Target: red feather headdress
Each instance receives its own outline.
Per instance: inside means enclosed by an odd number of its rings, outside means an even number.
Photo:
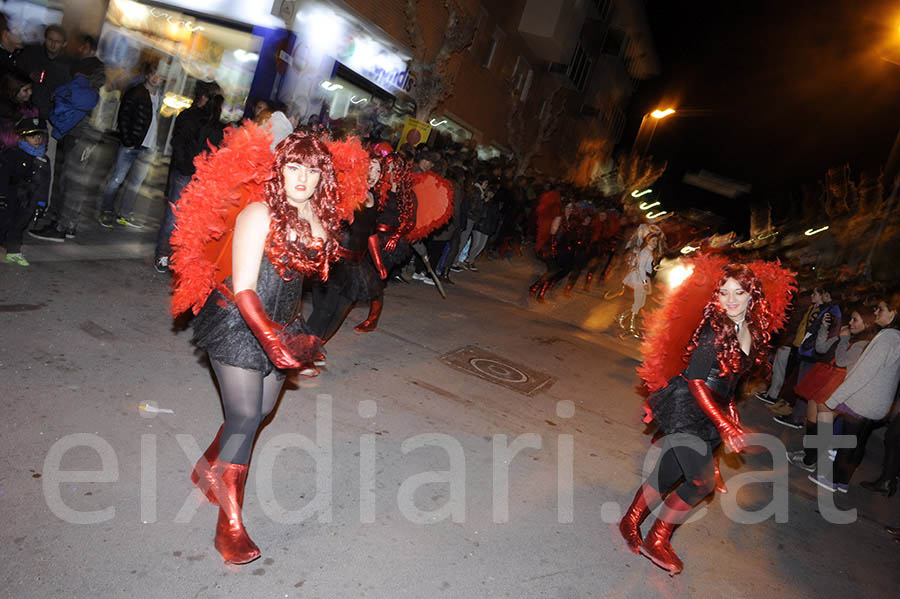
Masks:
[[[703,310],[712,297],[715,288],[722,275],[722,270],[730,261],[722,255],[702,255],[689,262],[693,273],[679,286],[670,292],[664,300],[662,307],[650,313],[645,321],[646,333],[640,349],[644,359],[637,371],[647,389],[651,392],[664,388],[669,380],[684,368],[687,348],[703,317]],[[747,265],[760,281],[771,315],[767,331],[773,333],[782,328],[786,320],[792,294],[796,289],[794,273],[781,266],[780,262],[755,261]]]

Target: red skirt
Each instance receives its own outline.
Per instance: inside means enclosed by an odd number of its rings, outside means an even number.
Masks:
[[[843,382],[847,372],[845,368],[838,367],[831,363],[819,362],[814,365],[798,384],[794,388],[795,394],[807,400],[821,404],[828,400],[832,394]]]

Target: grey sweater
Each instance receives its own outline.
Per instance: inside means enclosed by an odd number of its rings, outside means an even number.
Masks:
[[[835,348],[834,361],[835,366],[843,368],[851,368],[857,361],[869,343],[867,340],[858,341],[850,345],[850,336],[846,335],[838,337],[829,337],[829,327],[821,326],[818,331],[818,335],[815,346],[815,351],[820,354],[826,354],[836,342],[838,346]]]
[[[900,331],[893,329],[884,329],[870,342],[855,365],[849,370],[844,381],[826,402],[826,406],[833,409],[842,404],[846,405],[849,409],[865,418],[877,420],[887,415],[893,402],[900,378]]]

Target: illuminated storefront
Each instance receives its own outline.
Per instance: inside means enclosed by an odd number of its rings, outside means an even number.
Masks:
[[[298,112],[306,117],[314,114],[332,121],[350,120],[365,125],[379,123],[399,133],[412,107],[408,101],[396,101],[405,95],[408,78],[407,62],[411,56],[408,50],[384,38],[358,17],[337,7],[321,2],[305,2],[297,13],[294,28],[297,38],[283,90],[283,100],[294,105]]]
[[[235,121],[242,117],[259,59],[258,51],[262,44],[262,36],[254,34],[252,26],[225,24],[214,17],[183,13],[175,10],[129,0],[111,0],[99,41],[98,55],[107,66],[107,84],[102,91],[102,101],[94,116],[94,125],[101,129],[112,130],[121,93],[134,81],[142,62],[149,61],[158,65],[157,70],[165,76],[159,133],[160,149],[168,152],[168,138],[174,116],[190,105],[195,85],[199,81],[218,81],[226,98],[222,120]]]

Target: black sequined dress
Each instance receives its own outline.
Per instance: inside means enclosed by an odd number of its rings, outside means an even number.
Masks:
[[[752,357],[742,354],[742,368],[740,373],[732,373],[726,376],[720,376],[715,341],[715,333],[707,322],[698,339],[698,347],[692,354],[688,367],[669,381],[666,387],[651,394],[647,401],[661,430],[667,434],[686,433],[694,435],[706,441],[718,442],[720,438],[717,428],[709,418],[701,410],[687,384],[688,379],[703,379],[714,394],[715,399],[722,411],[726,413],[742,374],[747,371],[752,363]]]
[[[377,208],[373,206],[355,211],[353,223],[347,228],[339,241],[341,248],[342,258],[331,266],[328,280],[322,284],[352,302],[367,302],[382,295],[383,286],[380,278],[372,262],[368,256],[368,239],[375,231]]]
[[[194,344],[208,352],[210,358],[232,366],[259,371],[266,375],[270,374],[275,368],[255,336],[245,322],[234,302],[225,298],[220,291],[214,290],[192,322]],[[265,255],[261,262],[256,291],[268,317],[274,322],[285,327],[283,335],[290,336],[311,334],[301,314],[301,303],[303,283],[303,276],[295,273],[291,280],[283,280]],[[231,289],[231,278],[224,282]]]

